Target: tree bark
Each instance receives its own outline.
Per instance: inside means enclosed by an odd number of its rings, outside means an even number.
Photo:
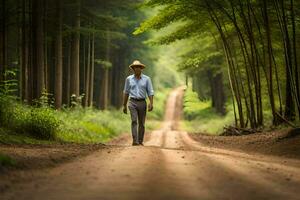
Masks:
[[[43,14],[44,0],[33,0],[32,3],[33,23],[33,56],[33,79],[34,83],[33,88],[33,98],[36,99],[40,98],[45,87],[45,81],[44,77],[45,71],[44,66],[45,68],[44,57],[44,34],[43,19],[44,15]]]
[[[76,12],[74,20],[74,24],[73,28],[74,33],[72,35],[72,40],[71,57],[70,76],[70,95],[75,95],[77,99],[78,98],[80,94],[80,66],[79,62],[80,56],[80,32],[79,32],[81,20],[80,1],[81,0],[77,0],[76,3],[77,5]]]
[[[62,39],[62,25],[63,21],[62,12],[62,1],[60,0],[56,0],[56,18],[57,26],[55,44],[55,93],[55,108],[60,109],[62,104],[62,92],[63,64],[63,58]]]
[[[95,35],[93,32],[92,36],[91,47],[91,63],[90,76],[89,81],[90,79],[89,94],[89,101],[88,106],[92,107],[93,105],[94,88],[94,74],[95,58]]]
[[[28,100],[28,41],[26,32],[28,31],[26,23],[26,0],[22,0],[21,23],[21,49],[20,56],[21,76],[21,98],[24,102],[24,100]]]
[[[84,105],[85,107],[88,106],[89,99],[90,95],[89,95],[91,84],[90,85],[91,81],[90,71],[91,57],[91,37],[89,33],[88,39],[87,56],[86,68],[85,75],[86,75],[85,78],[85,92]]]

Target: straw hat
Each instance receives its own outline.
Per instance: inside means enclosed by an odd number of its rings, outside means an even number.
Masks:
[[[136,60],[130,65],[129,66],[132,70],[133,68],[131,67],[136,66],[141,66],[143,70],[146,66],[139,61],[140,60]]]

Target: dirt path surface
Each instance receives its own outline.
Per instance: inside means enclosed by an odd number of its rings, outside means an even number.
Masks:
[[[85,199],[90,200],[147,199],[151,200],[160,199],[174,200],[179,199],[187,200],[192,199],[278,199],[300,199],[300,162],[296,159],[253,154],[248,154],[241,152],[205,146],[191,138],[186,132],[177,130],[177,124],[181,114],[181,102],[184,88],[180,87],[174,90],[168,98],[165,118],[162,128],[149,134],[144,146],[130,146],[131,138],[127,137],[111,143],[105,148],[100,149],[88,155],[50,169],[36,170],[34,177],[24,181],[14,183],[13,187],[9,187],[2,191],[0,199],[29,199],[33,200],[46,199],[53,200],[64,199],[68,200]]]

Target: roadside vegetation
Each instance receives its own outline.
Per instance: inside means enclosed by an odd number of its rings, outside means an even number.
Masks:
[[[0,169],[1,171],[1,167],[14,166],[16,165],[16,161],[12,158],[10,156],[0,153]]]
[[[182,129],[191,133],[197,133],[213,135],[221,135],[224,131],[224,127],[234,126],[234,113],[232,103],[229,99],[225,105],[226,114],[223,115],[216,111],[216,108],[212,107],[212,103],[210,99],[204,100],[206,99],[200,99],[197,92],[193,91],[192,87],[188,87],[185,92],[183,100],[183,119],[181,123],[181,127]],[[263,105],[267,108],[263,111],[265,118],[265,126],[260,128],[261,130],[268,131],[274,129],[283,129],[288,128],[286,124],[275,126],[272,125],[272,113],[269,105],[268,104],[267,100],[263,100]]]
[[[221,134],[225,125],[229,125],[234,124],[234,118],[232,106],[230,103],[226,104],[227,113],[224,115],[220,115],[211,105],[211,100],[200,100],[197,93],[193,91],[191,87],[188,87],[184,95],[183,104],[183,111],[184,119],[181,123],[181,128],[189,132],[196,133],[210,134],[217,135]]]
[[[50,100],[43,96],[37,103],[36,106],[30,106],[20,102],[15,97],[7,95],[0,95],[0,121],[1,125],[0,132],[0,143],[14,143],[41,144],[59,142],[92,143],[106,142],[122,133],[130,132],[130,114],[124,115],[120,109],[112,108],[105,110],[99,110],[91,108],[83,108],[80,104],[73,107],[67,107],[57,110],[50,104],[44,102]],[[155,109],[151,112],[147,112],[147,117],[146,130],[151,130],[159,128],[162,118],[163,120],[165,100],[170,89],[164,89],[166,90],[157,91],[155,95]]]

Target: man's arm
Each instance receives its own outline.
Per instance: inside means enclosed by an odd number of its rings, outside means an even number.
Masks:
[[[129,96],[129,84],[128,80],[129,82],[128,77],[125,81],[125,83],[123,93],[123,113],[127,114],[127,104]]]
[[[149,97],[150,102],[148,106],[148,111],[152,111],[153,109],[153,97],[155,96],[152,95],[150,96]]]
[[[124,93],[123,98],[123,111],[126,115],[127,113],[127,105],[129,94],[125,93]]]
[[[123,99],[123,106],[127,106],[128,98],[129,98],[129,94],[125,93],[124,92]]]
[[[149,77],[147,84],[147,91],[150,102],[148,106],[148,111],[152,111],[153,109],[153,102],[154,92],[151,79]]]

